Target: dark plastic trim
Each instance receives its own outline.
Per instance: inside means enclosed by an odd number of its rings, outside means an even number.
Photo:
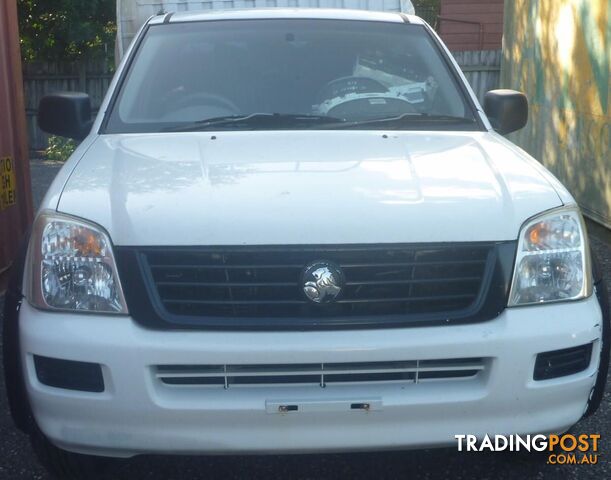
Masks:
[[[492,126],[497,133],[504,135],[517,131],[525,127],[528,121],[529,113],[529,107],[528,100],[525,94],[519,91],[504,89],[490,90],[485,94],[484,101],[484,110]]]
[[[48,133],[78,140],[84,139],[90,132],[93,122],[91,110],[91,101],[88,94],[80,92],[58,92],[46,95],[40,100],[38,108],[37,121],[39,128]]]
[[[34,355],[34,361],[35,369],[38,381],[44,385],[56,388],[85,392],[99,393],[104,392],[105,388],[101,365],[96,363],[70,360]]]
[[[585,370],[590,366],[592,359],[592,343],[550,351],[542,352],[537,355],[534,369],[533,378],[536,381],[540,381],[564,377],[576,374]],[[568,368],[565,366],[553,365],[558,357],[565,357],[569,355],[576,355],[572,360],[579,363]]]

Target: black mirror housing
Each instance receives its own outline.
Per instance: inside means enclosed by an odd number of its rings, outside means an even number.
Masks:
[[[86,137],[91,129],[92,123],[91,103],[88,95],[84,93],[74,92],[60,92],[44,96],[40,101],[38,112],[38,125],[40,129],[50,134],[81,140]]]
[[[526,95],[518,91],[505,89],[493,90],[486,93],[484,99],[484,110],[489,119],[492,126],[497,132],[504,135],[519,130],[525,126],[528,120],[528,101]]]

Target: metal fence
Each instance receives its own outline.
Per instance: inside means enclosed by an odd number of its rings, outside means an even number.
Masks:
[[[27,126],[30,150],[35,151],[44,150],[47,146],[48,136],[37,127],[36,122],[37,106],[43,95],[56,91],[85,91],[91,96],[93,112],[97,112],[112,78],[112,72],[107,62],[103,60],[94,60],[83,63],[39,63],[24,65],[24,84],[26,104]],[[501,50],[490,51],[475,51],[455,52],[454,55],[481,102],[486,91],[499,87],[501,55]]]
[[[483,98],[486,92],[500,87],[500,75],[502,54],[502,50],[482,50],[480,51],[467,51],[453,52],[454,57],[458,63],[479,100],[483,103]]]

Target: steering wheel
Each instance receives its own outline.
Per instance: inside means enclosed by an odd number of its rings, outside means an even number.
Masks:
[[[240,108],[228,99],[220,95],[202,92],[197,92],[181,96],[175,103],[171,103],[172,110],[179,110],[186,107],[190,107],[194,105],[205,105],[221,107],[228,110],[233,114],[240,114]],[[170,104],[170,98],[165,100]]]
[[[347,76],[333,80],[325,85],[318,93],[319,104],[327,100],[353,93],[385,93],[389,91],[384,85],[377,81],[367,77],[351,76]]]

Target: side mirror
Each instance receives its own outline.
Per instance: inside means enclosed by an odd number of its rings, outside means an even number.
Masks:
[[[85,93],[71,92],[61,92],[44,96],[40,101],[38,111],[38,125],[40,129],[48,133],[64,137],[72,138],[78,140],[85,138],[91,129],[92,123],[91,104],[89,96]]]
[[[497,132],[504,135],[521,129],[526,125],[528,118],[528,101],[526,95],[518,91],[503,89],[489,91],[485,94],[484,101],[484,110],[489,119],[492,126]]]

